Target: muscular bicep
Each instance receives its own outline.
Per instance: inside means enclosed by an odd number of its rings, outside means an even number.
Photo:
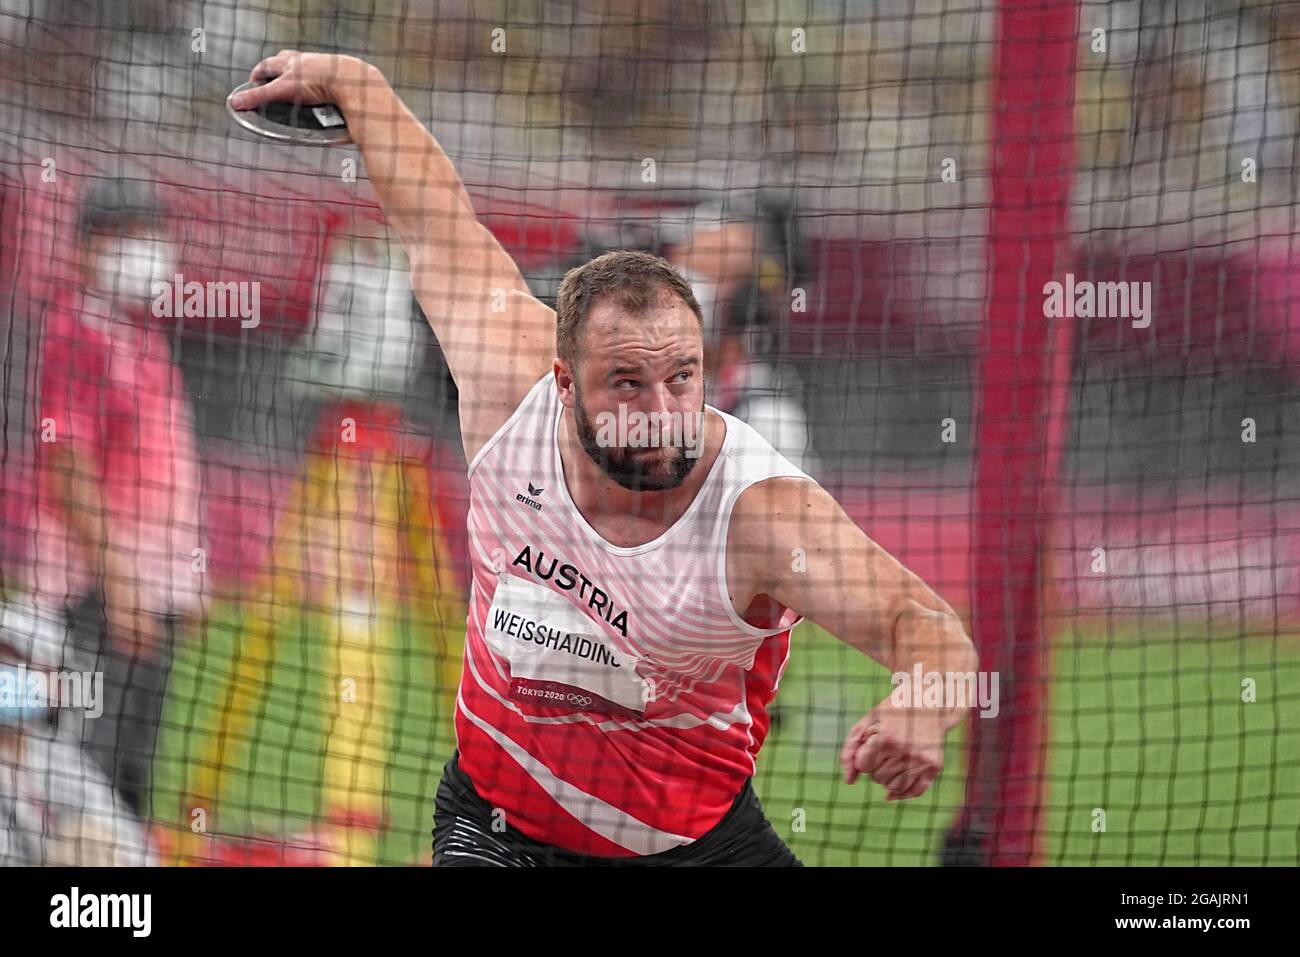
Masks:
[[[951,613],[951,609],[928,585],[869,537],[854,523],[829,493],[807,479],[780,478],[760,483],[747,490],[737,504],[729,535],[729,553],[745,556],[740,563],[746,580],[735,587],[770,596],[883,663],[887,660],[894,621],[902,611],[928,607],[938,613]]]
[[[555,313],[531,293],[516,266],[485,227],[478,228],[474,239],[448,243],[429,238],[410,249],[412,287],[440,345],[459,393],[461,427],[466,454],[470,460],[515,409],[531,387],[550,370],[555,357]]]

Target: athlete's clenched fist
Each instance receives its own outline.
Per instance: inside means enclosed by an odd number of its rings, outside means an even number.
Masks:
[[[333,103],[336,99],[332,86],[336,80],[347,77],[363,68],[364,64],[355,58],[333,54],[307,53],[294,50],[284,50],[259,62],[250,73],[250,80],[265,84],[245,91],[232,98],[232,106],[238,110],[255,109],[267,103],[284,102],[307,104]]]
[[[840,756],[846,784],[851,784],[863,773],[884,787],[889,801],[917,797],[924,793],[942,770],[944,757],[943,746],[945,734],[953,720],[952,713],[944,709],[900,708],[886,700],[854,725],[847,737]]]

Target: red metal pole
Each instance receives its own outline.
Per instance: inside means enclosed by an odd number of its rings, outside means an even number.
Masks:
[[[1045,319],[1043,286],[1061,277],[1062,253],[1067,252],[1068,204],[1074,168],[1074,111],[1077,51],[1080,45],[1078,0],[1004,0],[999,11],[992,80],[993,148],[989,239],[989,313],[981,344],[976,400],[975,491],[972,561],[972,635],[981,656],[981,669],[1000,673],[1000,713],[994,718],[971,717],[966,804],[944,850],[947,863],[1018,865],[1034,863],[1042,827],[1046,768],[1046,636],[1042,623],[1044,549],[1066,424],[1072,331],[1067,320]]]

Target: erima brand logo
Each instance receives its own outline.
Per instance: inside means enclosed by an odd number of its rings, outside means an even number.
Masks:
[[[527,483],[528,491],[527,497],[522,493],[517,493],[516,500],[527,505],[537,511],[542,509],[541,503],[535,501],[535,497],[539,497],[543,492],[545,488],[535,487],[531,482]]]
[[[134,937],[149,937],[151,932],[151,894],[82,894],[77,886],[72,886],[70,894],[56,894],[51,899],[50,925],[54,928],[130,928]]]
[[[566,591],[578,590],[578,597],[587,601],[588,607],[598,612],[604,620],[627,637],[627,611],[617,609],[611,597],[570,564],[560,564],[556,557],[548,558],[540,548],[535,555],[527,544],[513,562],[511,566],[521,566],[543,581],[552,581],[556,587]]]

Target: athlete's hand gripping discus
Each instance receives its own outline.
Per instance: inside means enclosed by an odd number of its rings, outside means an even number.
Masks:
[[[252,110],[236,110],[230,101],[236,94],[263,85],[263,81],[248,81],[235,88],[227,99],[227,109],[237,124],[258,135],[282,142],[318,146],[337,146],[351,143],[352,139],[341,111],[333,104],[306,104],[290,102],[275,102],[265,103]]]

